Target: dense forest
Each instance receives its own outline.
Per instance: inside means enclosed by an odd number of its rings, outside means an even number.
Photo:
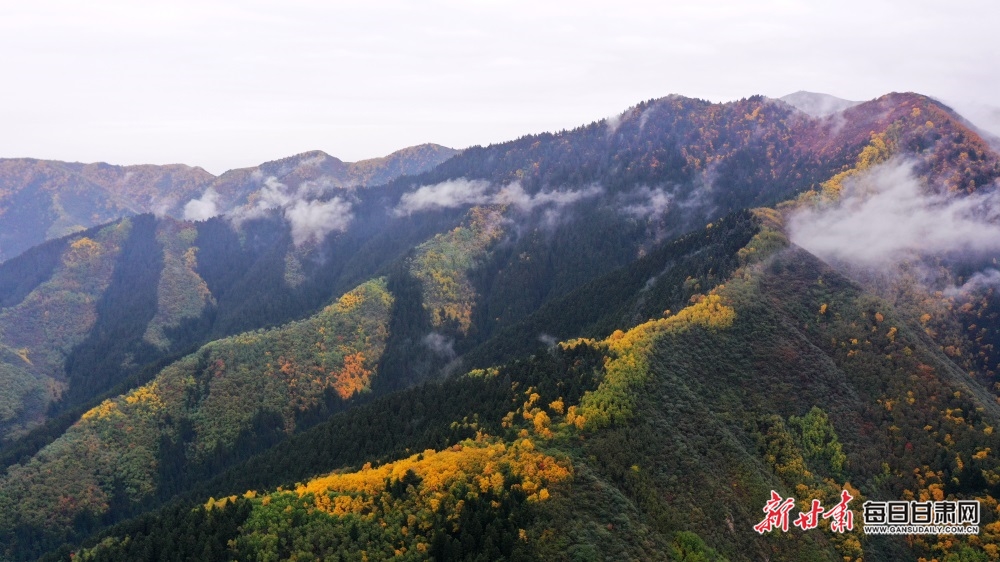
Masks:
[[[826,217],[877,192],[879,174],[905,166],[938,209],[957,202],[975,210],[1000,177],[1000,157],[968,125],[940,103],[915,94],[892,94],[814,119],[781,102],[757,96],[723,105],[673,96],[641,103],[613,119],[457,153],[427,144],[384,161],[348,165],[321,153],[309,153],[226,174],[189,193],[190,200],[221,207],[196,222],[143,213],[50,240],[0,265],[0,559],[502,560],[991,559],[998,557],[1000,476],[994,427],[1000,425],[997,302],[993,251],[941,253],[874,265],[816,256],[794,242],[803,217]],[[810,531],[758,533],[753,529],[772,490],[806,510],[813,499],[832,506],[848,490],[857,522],[864,500],[979,500],[983,508],[979,535],[888,537],[835,531],[825,519]]]

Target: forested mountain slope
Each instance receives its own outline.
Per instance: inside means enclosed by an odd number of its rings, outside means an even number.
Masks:
[[[65,546],[86,556],[311,559],[322,556],[499,559],[842,558],[892,559],[993,553],[996,399],[994,344],[1000,341],[991,271],[1000,247],[975,240],[996,228],[995,193],[1000,157],[948,108],[916,94],[891,94],[818,119],[762,96],[721,105],[674,96],[640,104],[619,116],[576,129],[464,150],[426,171],[373,186],[332,182],[344,163],[309,153],[246,171],[176,204],[198,222],[141,215],[50,242],[0,265],[0,384],[8,385],[0,415],[8,439],[0,445],[0,534],[7,558],[25,559]],[[893,540],[819,530],[762,536],[752,530],[770,490],[833,504],[843,488],[860,499],[979,498],[984,502],[984,533],[971,539]],[[901,237],[885,230],[865,229],[880,224],[909,224]],[[431,147],[413,161],[446,154]],[[886,240],[908,242],[883,252]]]
[[[434,283],[422,282],[410,266],[393,270],[388,281],[368,282],[316,316],[262,334],[254,332],[216,341],[165,369],[149,383],[117,399],[109,399],[86,413],[58,439],[40,451],[31,461],[11,467],[0,485],[0,492],[11,518],[5,527],[17,531],[6,536],[12,544],[45,545],[94,528],[102,521],[113,521],[167,499],[293,433],[299,424],[307,427],[350,404],[355,392],[373,390],[376,396],[390,389],[407,387],[427,375],[419,371],[454,360],[425,336],[434,326],[434,317],[462,324],[447,315],[462,310],[462,300],[440,295]],[[646,270],[669,271],[668,279],[689,279],[700,274],[702,262],[682,261],[677,265],[676,258],[692,253],[716,252],[721,260],[734,260],[739,244],[718,249],[719,232],[738,234],[745,242],[756,230],[756,223],[748,213],[725,219],[706,232],[688,237],[683,245],[671,244],[634,267],[630,278],[644,277]],[[459,240],[490,240],[484,235],[466,237],[465,232],[487,230],[493,215],[486,209],[473,211],[470,226],[462,226],[417,248],[415,260]],[[688,295],[654,292],[646,296],[637,290],[633,298],[655,310],[684,304]],[[64,518],[43,523],[33,520],[62,497],[81,498],[63,509]],[[330,320],[335,314],[348,312],[350,320]],[[454,268],[442,271],[454,275]]]
[[[995,489],[978,475],[997,471],[995,428],[1000,412],[991,395],[953,365],[923,333],[902,321],[890,304],[862,290],[799,248],[776,246],[759,233],[743,255],[754,254],[733,277],[681,311],[596,340],[573,340],[529,359],[408,391],[340,414],[213,484],[218,492],[200,508],[173,508],[119,527],[80,554],[123,559],[133,556],[208,553],[214,558],[391,557],[466,559],[683,559],[684,555],[736,559],[905,559],[948,555],[986,555],[995,540],[994,512],[984,509],[982,534],[972,539],[931,537],[914,541],[830,532],[824,522],[818,530],[760,535],[752,530],[770,490],[805,501],[814,498],[833,504],[843,488],[859,499],[974,498],[995,506]],[[360,438],[351,428],[369,424],[382,430]],[[325,464],[336,473],[310,478],[308,471]],[[184,534],[191,524],[205,525],[201,534]]]

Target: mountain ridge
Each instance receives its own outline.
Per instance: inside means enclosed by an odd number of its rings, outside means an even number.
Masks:
[[[218,177],[199,167],[182,164],[156,165],[115,165],[102,162],[92,163],[66,162],[33,158],[1,158],[0,163],[0,216],[6,217],[0,228],[0,261],[8,259],[41,242],[134,214],[152,213],[183,218],[185,204],[204,195],[204,191],[229,173],[230,180],[236,175],[242,178],[260,167],[231,171]],[[287,157],[284,161],[311,154],[340,164],[339,186],[388,181],[396,176],[417,173],[458,152],[440,145],[424,144],[398,150],[387,156],[350,163],[346,163],[318,151]],[[225,185],[225,191],[241,189],[250,193],[251,187],[235,185]],[[261,165],[283,162],[279,160]]]
[[[147,275],[159,298],[129,301],[116,289],[76,300],[88,319],[147,318],[145,329],[125,328],[124,319],[73,335],[122,366],[82,373],[76,388],[115,388],[116,396],[78,396],[79,415],[6,462],[0,481],[0,529],[8,557],[150,557],[146,551],[218,558],[266,553],[276,558],[371,555],[472,559],[484,552],[504,559],[729,558],[899,559],[933,555],[986,556],[1000,535],[993,511],[984,515],[982,538],[970,540],[876,538],[827,530],[761,535],[751,530],[770,491],[832,503],[843,488],[862,499],[996,498],[998,398],[988,370],[995,320],[989,285],[956,297],[875,281],[794,244],[793,218],[828,217],[879,195],[882,176],[897,180],[900,160],[932,206],[988,204],[1000,173],[997,154],[947,107],[918,93],[889,94],[820,120],[761,96],[721,105],[675,96],[635,105],[617,119],[466,150],[421,173],[372,186],[312,190],[306,168],[338,164],[317,151],[294,156],[270,185],[275,204],[192,223],[144,215],[46,244],[0,266],[0,321],[57,289],[72,289],[73,270],[93,262],[111,287]],[[0,366],[23,369],[57,340],[27,344],[0,333]],[[296,239],[309,214],[321,210],[338,226]],[[981,262],[927,262],[963,283]],[[212,532],[186,538],[177,534],[196,522]],[[154,344],[146,357],[128,348],[133,341]],[[352,316],[353,307],[376,306],[379,312]],[[102,372],[119,378],[98,384]]]
[[[776,98],[814,117],[821,118],[830,116],[837,113],[864,102],[843,99],[827,94],[801,90],[778,98]]]

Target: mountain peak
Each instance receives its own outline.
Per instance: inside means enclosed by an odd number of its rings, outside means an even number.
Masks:
[[[825,117],[837,113],[863,102],[843,99],[828,94],[822,93],[803,91],[802,90],[777,98],[780,100],[813,117]]]

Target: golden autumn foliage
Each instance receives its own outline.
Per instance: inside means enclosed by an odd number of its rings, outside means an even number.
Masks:
[[[536,503],[550,501],[554,487],[573,478],[573,468],[567,459],[557,459],[541,451],[527,438],[508,443],[481,434],[475,439],[463,441],[442,450],[428,450],[375,468],[368,462],[359,471],[330,473],[294,487],[262,495],[252,491],[239,496],[209,499],[204,505],[205,510],[228,509],[237,501],[250,506],[250,514],[229,546],[236,559],[260,557],[268,560],[276,554],[276,541],[296,540],[311,560],[319,557],[327,537],[340,537],[331,544],[340,545],[362,559],[381,559],[405,556],[422,559],[439,549],[442,534],[463,534],[466,541],[482,531],[482,524],[489,524],[496,530],[529,540],[525,530],[511,525]],[[305,525],[317,531],[312,535],[325,537],[320,543],[297,533]]]
[[[549,404],[549,408],[555,413],[561,415],[564,413],[564,403],[561,398],[554,401]]]
[[[161,397],[158,383],[154,381],[136,389],[127,394],[122,398],[105,400],[97,406],[86,412],[81,416],[81,420],[96,423],[101,427],[100,422],[132,420],[132,423],[139,424],[138,417],[147,419],[163,410],[165,405]]]
[[[543,437],[551,437],[552,433],[549,428],[551,421],[549,417],[545,412],[540,410],[533,416],[532,421],[534,427],[535,433]]]
[[[611,353],[605,367],[605,377],[596,391],[585,393],[579,408],[567,421],[577,427],[592,431],[628,418],[631,414],[633,406],[632,394],[648,377],[648,359],[656,339],[662,335],[697,327],[714,330],[726,329],[731,326],[736,316],[735,310],[725,303],[719,294],[713,293],[706,296],[694,296],[693,303],[673,316],[648,321],[625,332],[617,330],[603,342]]]
[[[346,313],[350,312],[363,302],[363,296],[357,291],[354,291],[346,293],[340,297],[335,305],[335,311],[342,313]]]
[[[361,351],[345,356],[343,369],[333,375],[334,380],[333,385],[341,399],[346,399],[368,387],[373,371],[369,369],[364,369],[365,357]]]
[[[131,405],[144,405],[153,408],[159,408],[163,406],[162,401],[158,395],[158,384],[153,382],[137,389],[125,396],[125,403]]]
[[[844,182],[854,177],[876,165],[887,161],[895,151],[895,144],[893,140],[894,133],[890,130],[882,133],[872,133],[870,143],[862,149],[856,160],[854,167],[841,173],[837,174],[822,184],[822,196],[828,200],[835,200],[839,198],[844,186]]]
[[[83,420],[102,420],[110,418],[115,415],[122,415],[116,403],[110,399],[106,399],[102,403],[83,414],[81,418]]]
[[[91,255],[96,252],[100,251],[101,247],[100,244],[87,237],[81,237],[73,242],[70,246],[74,253],[81,255]]]
[[[384,280],[377,280],[360,286],[342,296],[318,315],[316,324],[309,327],[308,344],[294,346],[295,353],[276,357],[276,362],[266,364],[268,372],[273,372],[287,384],[289,394],[297,409],[303,410],[313,406],[326,389],[333,388],[343,400],[369,388],[378,358],[381,354],[388,333],[385,321],[393,299],[385,288]]]
[[[896,327],[894,326],[890,328],[885,337],[891,342],[895,342],[895,338],[898,331]]]
[[[528,495],[529,500],[537,501],[542,500],[537,494],[551,485],[572,478],[572,469],[567,461],[560,461],[537,450],[530,440],[524,439],[509,445],[485,438],[478,441],[468,440],[441,451],[428,450],[405,459],[373,468],[367,465],[360,471],[319,477],[299,486],[292,492],[301,497],[312,495],[316,508],[334,515],[371,512],[374,506],[373,502],[384,489],[386,481],[401,480],[410,470],[420,478],[419,502],[435,510],[445,501],[455,483],[461,481],[472,485],[469,493],[473,495],[491,490],[498,494],[503,491],[504,471],[522,479],[520,486]]]
[[[272,537],[279,535],[291,526],[308,520],[332,533],[345,533],[346,527],[367,529],[368,542],[356,545],[375,558],[400,556],[408,552],[427,554],[435,536],[442,532],[456,532],[464,523],[463,513],[476,503],[490,510],[508,510],[517,503],[524,506],[549,500],[552,486],[571,479],[574,471],[568,461],[556,459],[538,450],[529,439],[508,443],[480,435],[477,439],[464,441],[440,451],[430,450],[375,468],[368,462],[359,471],[336,473],[315,478],[290,490],[278,490],[265,496],[250,491],[242,496],[251,501],[252,512],[239,537],[229,545],[238,552],[259,554],[273,550]],[[240,498],[230,497],[209,500],[204,506],[208,510],[224,508]]]
[[[430,312],[432,325],[437,328],[453,323],[461,333],[467,333],[472,323],[472,308],[477,297],[467,273],[483,258],[488,247],[502,235],[502,206],[473,207],[469,212],[465,223],[446,233],[437,235],[417,248],[417,254],[411,265],[412,274],[423,283],[423,306]]]

